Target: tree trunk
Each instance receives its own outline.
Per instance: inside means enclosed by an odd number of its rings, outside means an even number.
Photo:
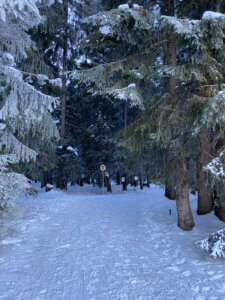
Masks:
[[[223,222],[225,222],[225,207],[224,207],[221,205],[217,206],[215,206],[214,209],[215,216],[216,216]]]
[[[122,176],[122,181],[121,179],[122,185],[122,189],[123,191],[127,191],[127,186],[126,175],[125,173],[123,178]]]
[[[80,187],[83,187],[84,183],[84,178],[80,178],[79,183]]]
[[[131,186],[134,186],[134,175],[131,175],[130,182],[131,182]]]
[[[138,183],[138,176],[135,175],[134,178],[134,187],[137,187]]]
[[[64,31],[65,35],[65,40],[63,49],[62,66],[62,88],[61,107],[61,112],[60,119],[61,123],[60,130],[61,138],[64,138],[65,136],[65,128],[66,112],[66,108],[67,88],[67,78],[66,74],[67,70],[67,60],[68,44],[67,46],[68,40],[68,31],[67,27],[68,17],[68,0],[66,0],[65,3],[65,15],[66,21],[67,21],[65,25],[66,27]]]
[[[207,182],[206,174],[204,170],[204,166],[205,166],[210,162],[212,158],[211,155],[212,151],[211,146],[212,145],[211,134],[210,129],[202,129],[199,135],[199,141],[198,162],[198,205],[197,214],[200,215],[204,215],[211,212],[213,209],[213,191],[211,187]]]
[[[112,189],[109,176],[109,172],[107,175],[106,173],[105,180],[107,189],[107,193],[108,192],[112,193]]]
[[[61,102],[60,123],[60,133],[61,139],[65,139],[66,129],[66,109],[67,89],[67,76],[66,74],[67,70],[67,66],[68,38],[68,0],[64,0],[63,4],[64,6],[65,19],[64,36],[64,43],[63,48],[62,63],[61,61],[62,66],[60,65],[60,69],[62,68],[62,75]],[[64,189],[67,190],[67,184],[62,178],[58,178],[58,182],[57,185],[60,189]]]
[[[194,228],[194,224],[189,198],[189,181],[187,167],[186,160],[185,157],[182,163],[182,180],[181,184],[179,188],[176,192],[176,203],[178,215],[178,227],[186,231],[192,230],[193,226]]]
[[[220,184],[215,188],[214,193],[214,201],[215,199],[214,211],[215,215],[222,221],[225,222],[225,189],[224,185],[221,186]],[[220,196],[218,193],[219,190]]]
[[[129,177],[127,173],[126,172],[124,176],[125,176],[126,185],[130,184],[129,183]]]
[[[147,175],[147,187],[150,188],[150,175]]]
[[[51,183],[49,184],[53,185],[53,177],[50,175],[48,175],[48,183]]]
[[[120,185],[121,181],[120,180],[120,173],[121,172],[117,171],[117,185]]]
[[[173,200],[175,200],[176,197],[175,184],[173,176],[168,176],[170,177],[166,179],[165,186],[165,195],[168,199]],[[173,147],[168,147],[166,153],[166,162],[169,163],[174,159],[174,149],[171,148]]]
[[[124,108],[124,139],[126,143],[127,135],[127,101],[125,101]]]
[[[47,183],[47,172],[46,172],[43,170],[41,170],[41,188],[45,187]]]
[[[140,185],[140,189],[143,189],[143,180],[140,172],[139,174],[139,179]]]
[[[173,34],[168,34],[168,41],[166,47],[166,49],[164,49],[164,63],[167,64],[172,67],[176,67],[177,63],[176,56],[176,36]],[[177,83],[175,78],[171,76],[169,77],[168,88],[168,92],[169,96],[168,99],[168,106],[172,108],[174,107],[177,101],[176,87]],[[175,183],[172,176],[171,175],[169,179],[168,177],[165,183],[165,195],[168,199],[175,200]],[[175,5],[174,0],[168,0],[170,1],[165,1],[165,4],[162,13],[168,16],[174,16],[175,14]],[[166,152],[166,162],[167,164],[171,162],[175,155],[175,149],[173,149],[172,145],[169,145]],[[172,132],[172,127],[171,130]]]

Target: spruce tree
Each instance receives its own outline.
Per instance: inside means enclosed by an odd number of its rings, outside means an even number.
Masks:
[[[194,225],[189,202],[189,181],[186,161],[188,154],[188,146],[192,141],[193,127],[188,127],[189,117],[187,113],[196,99],[193,95],[196,90],[204,85],[205,79],[220,86],[222,77],[222,56],[223,16],[211,13],[205,13],[200,21],[196,22],[188,19],[180,19],[170,16],[150,16],[146,10],[137,6],[131,7],[127,4],[116,9],[90,17],[86,21],[92,28],[86,41],[87,46],[89,44],[100,49],[106,45],[114,61],[85,70],[72,73],[75,78],[88,84],[95,84],[95,91],[112,95],[117,98],[121,99],[125,98],[139,105],[143,104],[144,98],[140,84],[141,78],[145,80],[149,79],[153,81],[157,78],[163,88],[163,77],[168,75],[170,82],[177,80],[176,87],[177,100],[172,96],[174,104],[164,102],[162,106],[158,100],[158,120],[157,139],[161,140],[165,145],[173,145],[176,150],[176,155],[169,165],[175,172],[174,177],[176,181],[176,196],[178,212],[178,224],[182,229],[189,230]],[[167,36],[175,36],[177,49],[175,58],[174,53],[174,44],[171,54],[177,62],[171,62],[167,65],[162,64],[163,43],[162,36],[165,37],[165,31]],[[120,58],[114,54],[117,41],[123,42],[130,51],[130,56]],[[155,42],[161,52],[156,56],[152,55],[150,62],[149,55],[152,51]],[[168,85],[171,95],[175,87],[172,83]],[[101,42],[97,44],[93,41],[93,36]],[[215,32],[212,36],[212,29],[217,32],[215,41]],[[162,43],[157,39],[156,35],[160,36]],[[165,113],[161,114],[160,109],[164,109]],[[157,23],[153,22],[157,17]]]
[[[32,149],[31,140],[37,138],[50,141],[52,138],[58,139],[58,132],[55,123],[51,115],[53,109],[53,105],[57,103],[57,99],[47,95],[38,90],[25,79],[25,74],[16,67],[22,59],[27,57],[27,54],[34,45],[27,31],[41,22],[42,18],[39,12],[36,1],[31,0],[18,2],[10,1],[1,1],[0,8],[0,24],[1,28],[0,39],[0,80],[1,84],[0,97],[0,162],[0,174],[1,180],[0,187],[0,205],[3,209],[11,204],[11,200],[18,196],[22,190],[29,188],[27,178],[23,175],[14,172],[12,165],[21,162],[34,162],[37,156],[37,152]],[[51,0],[49,2],[44,5],[51,4]]]

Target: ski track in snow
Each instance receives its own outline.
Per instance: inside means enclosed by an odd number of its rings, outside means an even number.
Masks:
[[[172,299],[221,300],[225,299],[225,262],[220,260],[214,260],[206,253],[194,247],[194,243],[206,237],[211,233],[224,227],[222,223],[212,215],[202,216],[194,215],[196,226],[191,232],[185,232],[176,227],[176,202],[164,198],[162,189],[156,186],[140,191],[131,190],[122,193],[117,186],[113,186],[114,194],[101,195],[100,189],[87,186],[83,188],[73,187],[68,192],[56,191],[45,193],[41,192],[37,198],[20,199],[19,203],[23,208],[23,216],[17,223],[18,232],[15,237],[0,242],[0,299],[15,300],[27,299],[38,300],[112,300],[117,299],[126,300],[167,300]],[[192,195],[192,207],[196,211],[196,199]],[[172,215],[169,215],[169,209],[172,209]]]

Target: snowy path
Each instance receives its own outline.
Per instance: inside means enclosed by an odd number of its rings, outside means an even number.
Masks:
[[[21,202],[24,208],[23,219],[18,222],[18,233],[16,238],[3,241],[0,246],[0,299],[15,300],[15,299],[78,300],[150,299],[154,300],[185,299],[208,300],[225,299],[225,262],[211,259],[208,255],[193,246],[194,242],[206,237],[209,233],[224,227],[222,223],[212,216],[199,217],[195,215],[196,227],[192,232],[183,232],[177,228],[176,223],[175,203],[164,198],[163,191],[157,187],[142,191],[130,191],[126,193],[118,192],[114,194],[102,196],[99,189],[90,187],[67,192],[53,191],[49,193],[42,193],[36,198],[30,198]],[[172,216],[167,212],[172,208]]]

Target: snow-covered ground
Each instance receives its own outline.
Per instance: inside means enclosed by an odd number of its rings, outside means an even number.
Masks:
[[[101,195],[101,189],[85,186],[84,188],[76,187],[71,188],[68,192],[54,191],[47,193],[41,192],[37,198],[20,199],[20,204],[23,208],[22,218],[16,222],[18,231],[13,238],[5,240],[0,243],[0,299],[14,300],[18,299],[75,300],[126,300],[146,299],[151,300],[187,299],[208,300],[225,299],[225,262],[220,260],[214,260],[206,253],[194,247],[194,243],[206,237],[211,233],[225,226],[212,215],[198,216],[194,213],[196,227],[190,232],[184,232],[177,228],[175,202],[164,198],[162,189],[156,186],[143,190],[121,192],[119,187],[113,186],[114,194]],[[192,196],[192,208],[196,211],[196,199]],[[171,208],[172,214],[168,214]]]

